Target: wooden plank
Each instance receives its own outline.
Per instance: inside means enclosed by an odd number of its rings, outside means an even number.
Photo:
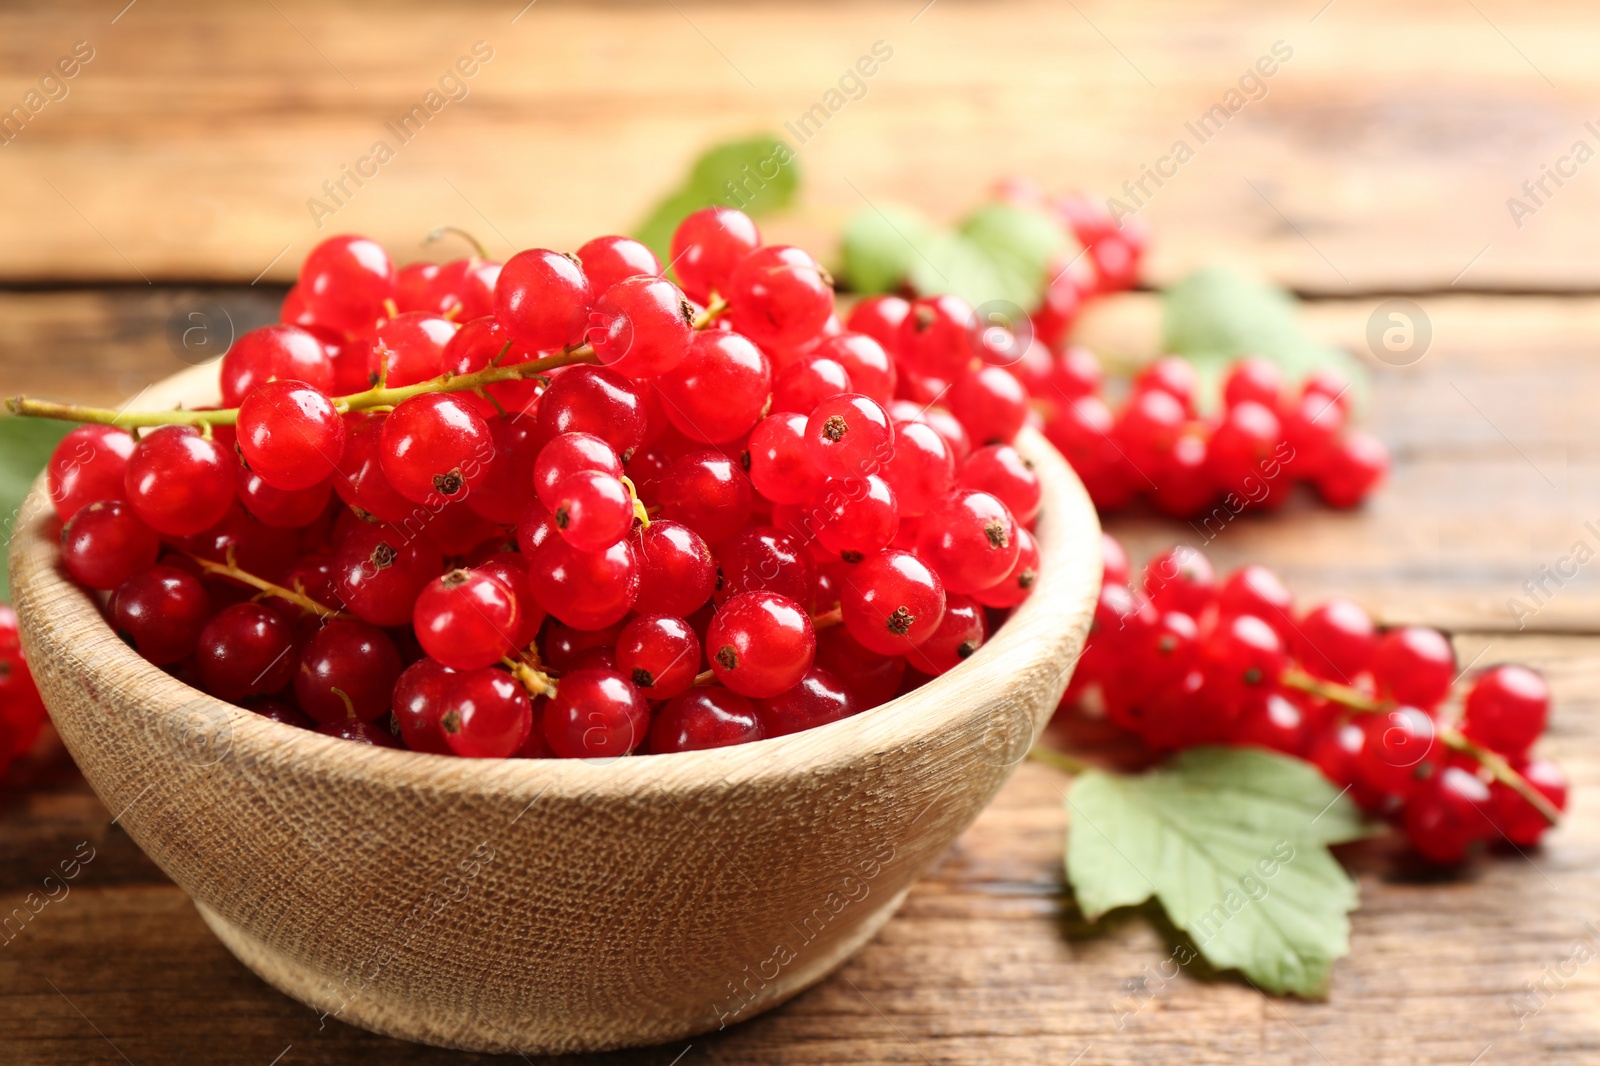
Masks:
[[[1361,881],[1363,904],[1354,917],[1352,956],[1338,965],[1327,1003],[1265,998],[1245,984],[1193,974],[1159,976],[1172,945],[1157,927],[1129,913],[1087,925],[1064,890],[1061,869],[1064,777],[1035,763],[1025,765],[877,938],[833,977],[781,1009],[723,1033],[670,1046],[582,1061],[661,1066],[679,1061],[740,1064],[1069,1062],[1122,1063],[1468,1063],[1490,1046],[1495,1063],[1578,1063],[1600,1055],[1600,963],[1578,965],[1521,1028],[1512,1001],[1571,956],[1600,900],[1600,667],[1600,637],[1465,635],[1457,639],[1464,660],[1488,641],[1492,659],[1523,660],[1548,672],[1557,701],[1547,749],[1571,774],[1575,787],[1569,822],[1535,853],[1492,856],[1457,876],[1422,870],[1391,840],[1344,849],[1344,860]],[[161,1060],[240,1064],[382,1061],[412,1064],[462,1061],[461,1056],[384,1040],[318,1017],[257,981],[211,937],[180,890],[166,883],[77,782],[41,782],[0,810],[0,905],[8,909],[85,839],[96,851],[66,898],[47,906],[0,950],[0,1057],[19,1066]]]
[[[446,221],[477,230],[499,255],[529,244],[562,247],[633,224],[707,142],[798,121],[880,40],[894,55],[798,149],[808,176],[804,210],[771,229],[825,250],[841,221],[868,201],[903,200],[945,217],[963,210],[1000,174],[1032,174],[1051,187],[1115,191],[1157,166],[1174,176],[1138,195],[1158,236],[1149,271],[1158,282],[1223,256],[1241,258],[1302,289],[1335,293],[1451,286],[1595,290],[1600,276],[1592,249],[1600,179],[1561,160],[1580,139],[1594,148],[1600,30],[1584,0],[1527,5],[1425,1],[1288,10],[1233,0],[1153,0],[1134,9],[1104,2],[870,3],[813,8],[693,0],[667,5],[401,4],[380,20],[361,8],[300,3],[237,6],[146,0],[112,20],[101,5],[34,5],[0,11],[0,104],[9,109],[80,39],[95,57],[2,148],[7,238],[0,246],[0,279],[237,280],[286,279],[317,237],[348,229],[371,232],[409,259],[421,234]],[[385,126],[407,112],[481,39],[495,55],[412,141],[402,143]],[[318,229],[307,202],[383,138],[397,152]],[[1205,142],[1191,130],[1279,40],[1294,54]],[[1535,214],[1514,221],[1506,203],[1548,163],[1574,174],[1558,188],[1547,179]],[[1179,168],[1162,161],[1182,139],[1194,152]]]

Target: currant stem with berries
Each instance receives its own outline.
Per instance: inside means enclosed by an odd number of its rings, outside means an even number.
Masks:
[[[1498,753],[1468,738],[1457,729],[1445,726],[1438,733],[1439,741],[1449,748],[1470,756],[1490,772],[1494,779],[1509,787],[1525,800],[1552,826],[1560,825],[1560,812]],[[1302,670],[1290,668],[1279,677],[1284,686],[1306,692],[1360,714],[1386,713],[1399,706],[1395,701],[1377,699],[1354,687],[1316,678]]]
[[[328,607],[302,592],[279,585],[246,571],[231,563],[221,563],[186,552],[185,556],[206,573],[231,579],[254,588],[267,595],[293,604],[325,621],[350,620],[353,616]]]

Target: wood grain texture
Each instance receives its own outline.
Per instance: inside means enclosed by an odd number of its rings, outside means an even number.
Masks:
[[[1085,638],[1099,581],[1098,523],[1082,486],[1036,432],[1018,440],[1046,486],[1038,529],[1041,573],[1033,595],[963,667],[887,705],[820,729],[745,747],[615,760],[460,760],[356,745],[280,725],[191,689],[140,658],[106,624],[94,599],[58,569],[58,524],[41,481],[24,507],[12,548],[12,593],[36,680],[67,749],[125,830],[194,900],[223,943],[269,983],[323,1012],[373,1030],[442,1046],[491,1051],[598,1051],[693,1036],[760,1013],[818,981],[877,931],[914,881],[973,819],[1020,761],[1055,708]],[[166,379],[138,398],[137,410],[216,403],[215,363]]]
[[[1303,290],[1331,293],[1466,286],[1595,290],[1600,179],[1578,167],[1518,226],[1506,202],[1595,133],[1600,23],[1585,0],[1543,2],[1261,5],[1238,0],[1055,3],[1048,0],[834,3],[817,6],[689,0],[673,3],[385,5],[213,5],[194,0],[143,0],[112,23],[103,5],[33,3],[0,11],[0,104],[9,109],[79,39],[96,49],[61,101],[49,103],[4,148],[7,241],[0,248],[0,279],[234,280],[287,279],[318,234],[366,230],[409,258],[422,234],[447,221],[476,230],[498,255],[523,246],[567,247],[635,223],[709,141],[797,122],[879,40],[894,54],[799,150],[808,181],[803,211],[774,229],[821,251],[842,219],[870,202],[900,199],[947,218],[964,209],[1000,174],[1031,174],[1051,187],[1117,191],[1186,140],[1195,156],[1151,194],[1145,211],[1158,236],[1150,276],[1165,280],[1221,256],[1244,258]],[[402,145],[385,126],[409,110],[481,39],[495,55],[414,139]],[[1293,56],[1204,144],[1190,129],[1280,40]],[[397,152],[318,230],[307,202],[386,137]]]

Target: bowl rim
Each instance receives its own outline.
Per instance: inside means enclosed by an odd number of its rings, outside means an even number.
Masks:
[[[682,792],[780,780],[844,769],[891,750],[932,744],[951,729],[974,726],[992,701],[1028,672],[1056,668],[1063,687],[1081,650],[1101,578],[1099,518],[1080,481],[1059,453],[1033,428],[1024,428],[1014,443],[1039,472],[1044,494],[1036,532],[1040,553],[1039,581],[1031,595],[969,660],[909,693],[844,719],[793,734],[747,744],[685,752],[592,759],[467,759],[353,743],[274,721],[195,689],[142,658],[112,631],[93,593],[69,578],[57,564],[55,516],[43,473],[20,508],[10,559],[12,594],[24,635],[63,648],[94,648],[97,661],[76,661],[101,691],[137,692],[141,701],[168,716],[181,707],[223,717],[230,751],[327,779],[354,778],[399,789],[469,791],[534,801],[548,792],[577,796],[608,792]],[[140,396],[139,411],[216,403],[219,360],[166,377]],[[1028,709],[1029,741],[1049,718],[1048,712]],[[960,688],[984,694],[984,699],[949,699]]]

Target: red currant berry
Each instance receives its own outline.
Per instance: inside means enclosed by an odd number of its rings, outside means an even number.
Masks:
[[[851,635],[847,627],[841,625],[824,629],[818,633],[817,665],[812,672],[824,670],[836,678],[852,702],[852,712],[878,706],[892,699],[899,693],[906,671],[906,659],[896,656],[885,656],[864,646]],[[785,697],[794,698],[793,690]]]
[[[984,610],[977,601],[967,596],[952,594],[946,597],[945,611],[938,626],[928,638],[917,645],[907,656],[910,665],[925,674],[935,676],[948,672],[975,653],[987,639],[987,628]]]
[[[1304,670],[1316,677],[1349,685],[1370,667],[1379,640],[1371,618],[1363,608],[1349,599],[1333,598],[1315,607],[1302,618],[1292,637],[1296,658]]]
[[[61,531],[61,551],[63,565],[74,579],[91,588],[102,590],[114,589],[131,576],[154,566],[160,551],[160,540],[156,533],[137,517],[130,506],[121,500],[102,500],[80,509]]]
[[[825,356],[814,355],[797,359],[778,372],[773,382],[771,401],[772,410],[778,412],[809,412],[827,397],[853,392],[851,378],[842,364]]]
[[[461,375],[475,373],[493,366],[514,366],[534,360],[541,354],[526,346],[517,344],[497,319],[491,315],[469,320],[449,338],[440,359],[440,371]],[[530,414],[543,387],[537,379],[522,379],[484,386],[484,393],[512,416]]]
[[[1498,780],[1491,787],[1491,817],[1501,834],[1512,844],[1520,848],[1536,846],[1550,825],[1542,814],[1512,788]],[[1558,811],[1564,811],[1567,805],[1568,785],[1566,777],[1554,763],[1544,759],[1535,759],[1525,762],[1513,762],[1513,768]]]
[[[1509,664],[1492,667],[1478,676],[1466,697],[1461,729],[1467,737],[1497,752],[1514,758],[1522,756],[1544,730],[1547,720],[1550,700],[1548,686],[1539,674],[1525,667]]]
[[[1161,611],[1179,611],[1199,619],[1217,596],[1215,573],[1208,558],[1201,552],[1188,546],[1178,545],[1150,559],[1143,573],[1143,590],[1154,606]]]
[[[206,624],[199,634],[195,656],[195,670],[201,688],[217,698],[236,703],[246,697],[276,693],[293,681],[298,663],[293,631],[288,623],[266,608],[254,603],[240,603],[223,609]]]
[[[807,419],[803,414],[785,412],[771,415],[756,424],[749,441],[750,464],[749,479],[765,499],[781,504],[800,504],[810,502],[816,498],[826,480],[825,475],[813,464],[805,435]]]
[[[270,485],[258,474],[239,463],[235,470],[237,495],[240,503],[251,516],[262,524],[276,529],[295,530],[308,526],[319,519],[326,511],[332,488],[331,482],[326,480],[306,488],[286,491]]]
[[[741,744],[763,739],[766,734],[751,699],[719,686],[693,689],[667,703],[656,715],[650,729],[650,751],[655,754],[699,750]]]
[[[1249,614],[1259,618],[1272,627],[1286,644],[1293,638],[1293,595],[1277,575],[1267,567],[1256,564],[1249,564],[1233,572],[1223,583],[1216,596],[1219,613],[1224,616]]]
[[[1219,695],[1242,702],[1252,695],[1276,690],[1280,678],[1290,661],[1279,634],[1262,619],[1252,615],[1235,615],[1221,618],[1203,645],[1208,681],[1214,679]]]
[[[1103,384],[1104,374],[1098,358],[1088,349],[1081,346],[1073,345],[1064,349],[1053,361],[1046,389],[1065,401],[1099,394]]]
[[[382,470],[380,442],[386,418],[381,415],[353,420],[348,431],[344,453],[340,461],[337,475],[332,480],[334,491],[358,516],[392,524],[404,523],[416,511],[416,505],[399,494]]]
[[[647,416],[644,394],[636,384],[612,370],[586,365],[576,365],[564,369],[554,376],[551,385],[540,398],[537,419],[540,433],[548,440],[565,433],[587,433],[601,438],[626,462],[632,451],[646,442]]]
[[[840,591],[841,617],[852,637],[863,646],[882,655],[904,655],[937,632],[945,610],[946,590],[937,573],[918,557],[908,552],[890,549],[871,555],[845,573]]]
[[[383,422],[378,452],[384,476],[400,495],[416,504],[440,503],[464,498],[485,478],[496,451],[493,437],[485,421],[455,394],[429,393],[410,398],[397,406]]]
[[[661,263],[647,246],[629,237],[612,235],[593,238],[580,247],[576,254],[594,293],[604,293],[623,280],[639,276],[661,276],[664,272]]]
[[[583,470],[568,475],[557,488],[551,513],[559,534],[577,550],[589,552],[601,551],[621,541],[630,531],[635,517],[632,498],[619,478],[600,470]]]
[[[137,443],[129,433],[111,426],[86,424],[74,428],[63,437],[54,450],[47,468],[48,490],[58,518],[66,523],[82,508],[99,500],[120,499],[124,493],[126,465]]]
[[[997,584],[1009,574],[1015,565],[1019,551],[1016,521],[1000,500],[985,492],[958,488],[944,501],[922,517],[916,551],[939,575],[947,591],[973,594]]]
[[[1028,598],[1037,582],[1040,565],[1040,553],[1037,539],[1024,527],[1019,527],[1017,532],[1019,547],[1017,560],[1006,577],[994,585],[973,594],[974,598],[983,606],[1003,609],[1018,606]]]
[[[960,486],[986,492],[1002,501],[1021,525],[1032,524],[1042,506],[1042,483],[1031,462],[1009,444],[992,444],[974,451],[962,463],[956,481]]]
[[[933,428],[921,422],[902,421],[895,424],[893,454],[882,470],[883,476],[893,490],[903,518],[919,517],[945,499],[955,481],[954,462],[950,448]]]
[[[1221,423],[1214,432],[1209,445],[1209,458],[1214,479],[1218,485],[1252,501],[1263,502],[1272,490],[1272,473],[1284,459],[1288,459],[1281,423],[1274,411],[1260,404],[1247,400],[1229,408]]]
[[[273,487],[287,491],[306,489],[323,482],[334,473],[346,447],[346,428],[341,414],[325,394],[301,381],[279,380],[261,385],[246,398],[238,411],[237,446],[250,469]]]
[[[1405,796],[1417,781],[1429,776],[1434,770],[1429,758],[1435,754],[1437,729],[1432,717],[1413,706],[1400,706],[1390,712],[1364,715],[1360,723],[1367,737],[1357,760],[1358,778],[1370,788],[1389,795]]]
[[[520,629],[517,602],[510,588],[489,574],[458,568],[432,581],[419,593],[413,608],[413,623],[418,641],[428,656],[457,671],[475,670],[496,663],[516,649],[515,638]]]
[[[1252,702],[1241,714],[1231,740],[1234,745],[1259,747],[1301,758],[1305,752],[1309,739],[1306,719],[1298,705],[1283,695],[1272,693],[1265,700]]]
[[[451,749],[446,743],[440,724],[446,702],[455,683],[456,673],[431,659],[423,658],[409,666],[399,677],[393,688],[392,707],[395,719],[406,747],[414,751],[450,755]]]
[[[707,632],[706,645],[713,672],[722,683],[734,691],[753,698],[770,698],[794,686],[811,666],[815,655],[816,641],[811,621],[805,610],[792,599],[767,591],[752,591],[730,598],[716,613]]]
[[[694,211],[679,224],[672,237],[670,255],[672,267],[687,294],[701,304],[707,303],[713,290],[725,296],[730,292],[729,282],[736,266],[762,244],[760,234],[753,221],[743,213],[732,208],[713,206]]]
[[[921,298],[912,302],[900,326],[896,348],[904,370],[952,381],[968,369],[976,354],[977,319],[972,306],[958,296],[945,295]]]
[[[831,278],[806,251],[791,246],[774,245],[757,248],[740,261],[728,279],[725,296],[729,303],[729,317],[734,329],[760,344],[792,348],[816,336],[833,313],[834,297]]]
[[[809,415],[806,426],[806,438],[812,463],[823,473],[834,478],[858,477],[876,470],[893,456],[894,430],[884,409],[871,399],[858,394],[841,394],[824,400]]]
[[[1209,444],[1202,425],[1189,422],[1173,441],[1169,451],[1160,457],[1150,475],[1156,483],[1150,498],[1157,509],[1168,515],[1189,518],[1208,510],[1215,503],[1216,489],[1210,479]]]
[[[1315,482],[1318,491],[1326,503],[1337,508],[1353,508],[1368,496],[1383,478],[1389,466],[1388,452],[1382,442],[1372,435],[1358,431],[1346,434],[1329,455]]]
[[[266,719],[299,729],[314,730],[317,726],[310,718],[297,709],[286,704],[271,699],[256,699],[246,701],[245,708]]]
[[[764,354],[746,337],[728,331],[707,331],[696,334],[681,365],[658,380],[657,387],[668,421],[689,439],[704,443],[723,443],[750,433],[768,403],[771,381],[769,364]]]
[[[816,540],[822,549],[850,563],[858,562],[864,557],[888,547],[894,540],[899,526],[899,513],[894,493],[885,480],[874,473],[863,476],[829,481],[824,487],[819,504],[810,517],[815,523]]]
[[[505,758],[513,756],[523,747],[533,727],[533,711],[528,695],[506,671],[491,667],[454,674],[441,707],[439,729],[445,744],[454,755],[475,758]]]
[[[544,249],[534,249],[517,253],[503,265],[496,284],[494,314],[516,339],[529,347],[540,351],[567,348],[581,343],[592,298],[588,280],[575,257]]]
[[[697,635],[684,619],[668,615],[647,614],[636,616],[625,626],[618,637],[615,656],[616,668],[631,680],[645,698],[658,701],[672,699],[690,688],[699,669],[702,652]]]
[[[1491,798],[1490,790],[1479,778],[1461,767],[1449,766],[1422,784],[1404,808],[1404,829],[1415,850],[1426,860],[1441,865],[1453,865],[1464,861],[1472,849],[1490,835],[1492,827],[1487,815]]]
[[[1232,407],[1244,402],[1254,402],[1273,410],[1280,406],[1283,390],[1283,376],[1277,365],[1271,361],[1260,357],[1251,357],[1236,361],[1230,368],[1223,383],[1223,397],[1226,407]]]
[[[1328,397],[1308,393],[1289,404],[1281,415],[1285,438],[1293,454],[1290,462],[1293,472],[1301,478],[1316,479],[1325,470],[1345,428],[1345,417],[1341,408]]]
[[[547,538],[529,558],[530,574],[535,598],[546,612],[561,622],[578,629],[601,629],[619,622],[634,607],[640,583],[640,569],[630,543],[624,540],[601,551],[582,552],[558,536]]]
[[[403,666],[399,652],[382,630],[361,621],[333,620],[320,629],[305,646],[293,684],[298,706],[319,724],[349,719],[372,721],[390,712],[393,692]]]
[[[1144,367],[1134,378],[1132,389],[1135,394],[1151,390],[1160,390],[1178,400],[1186,415],[1192,415],[1199,383],[1193,364],[1180,356],[1164,356]]]
[[[166,566],[153,566],[130,576],[116,586],[108,604],[107,613],[115,630],[147,660],[157,665],[166,665],[180,661],[194,652],[201,631],[212,613],[209,599],[200,581],[187,572]]]
[[[848,378],[849,386],[839,391],[853,391],[867,396],[882,405],[886,405],[894,398],[897,376],[895,363],[881,341],[863,332],[846,332],[824,339],[816,351],[816,356],[840,363]],[[809,412],[809,407],[779,407],[775,398],[775,410],[797,410]]]
[[[863,708],[853,693],[830,671],[819,666],[812,666],[795,686],[773,697],[756,701],[755,712],[764,736],[769,738],[788,735],[810,729],[849,717]],[[900,673],[905,668],[899,663]]]
[[[562,676],[557,687],[557,695],[544,707],[543,728],[548,745],[559,758],[617,757],[628,754],[645,738],[649,725],[649,705],[638,689],[621,674],[613,670],[584,669]]]
[[[715,560],[703,539],[687,526],[666,519],[655,519],[647,526],[636,529],[629,539],[639,566],[639,601],[658,613],[687,618],[712,597],[717,578]]]
[[[540,502],[548,509],[553,508],[559,500],[558,487],[566,478],[580,472],[597,471],[619,479],[623,473],[623,466],[608,443],[592,434],[582,433],[565,433],[554,438],[541,449],[534,467],[533,478],[535,492]]]
[[[384,314],[384,301],[395,297],[398,273],[384,248],[370,239],[357,236],[336,236],[323,241],[308,254],[301,267],[297,287],[306,310],[318,324],[336,331],[353,332],[368,328]]]
[[[323,344],[310,332],[292,325],[270,325],[250,331],[240,336],[223,357],[220,372],[221,401],[225,407],[238,407],[255,389],[268,382],[280,380],[299,380],[325,392],[334,385],[333,367]]]
[[[1013,375],[1001,367],[985,365],[956,378],[947,397],[950,410],[961,422],[973,441],[985,443],[1010,443],[1021,429],[1027,418],[1029,397],[1025,388]]]
[[[751,512],[752,498],[750,480],[736,462],[717,452],[691,452],[674,460],[662,476],[659,492],[663,516],[694,529],[707,544],[718,544],[745,526]]]
[[[741,593],[758,590],[772,591],[802,604],[810,603],[816,588],[816,570],[806,546],[799,538],[772,526],[755,526],[740,532],[719,546],[716,553],[717,567],[716,600],[719,604]]]
[[[852,309],[846,321],[847,330],[865,334],[876,340],[888,352],[897,354],[900,327],[910,310],[910,303],[900,296],[890,294],[870,296],[861,300]]]
[[[234,502],[234,460],[217,441],[203,437],[193,426],[167,425],[145,434],[130,456],[125,473],[126,499],[140,519],[156,532],[169,536],[186,536],[202,532],[220,522]]]
[[[1085,396],[1068,402],[1058,410],[1057,417],[1046,424],[1045,435],[1062,453],[1084,484],[1097,508],[1104,512],[1124,507],[1134,496],[1127,461],[1112,441],[1114,418],[1108,406],[1098,396]]]
[[[439,574],[442,568],[442,554],[425,538],[418,537],[408,540],[390,527],[360,523],[336,546],[332,563],[335,589],[339,598],[348,610],[363,620],[378,626],[399,626],[412,621],[414,602],[423,588]]]
[[[392,387],[411,385],[435,378],[443,372],[445,355],[459,328],[457,324],[441,316],[417,312],[408,312],[382,322],[374,332],[370,341],[368,364],[368,379]]]
[[[1446,637],[1438,631],[1427,627],[1407,626],[1388,631],[1380,637],[1372,663],[1373,676],[1381,693],[1399,702],[1426,709],[1436,707],[1449,693],[1456,671],[1454,651]]]
[[[591,311],[587,337],[600,361],[614,370],[631,378],[649,378],[672,372],[684,362],[695,334],[693,330],[694,311],[683,292],[662,276],[637,276],[623,280],[604,292]]]

